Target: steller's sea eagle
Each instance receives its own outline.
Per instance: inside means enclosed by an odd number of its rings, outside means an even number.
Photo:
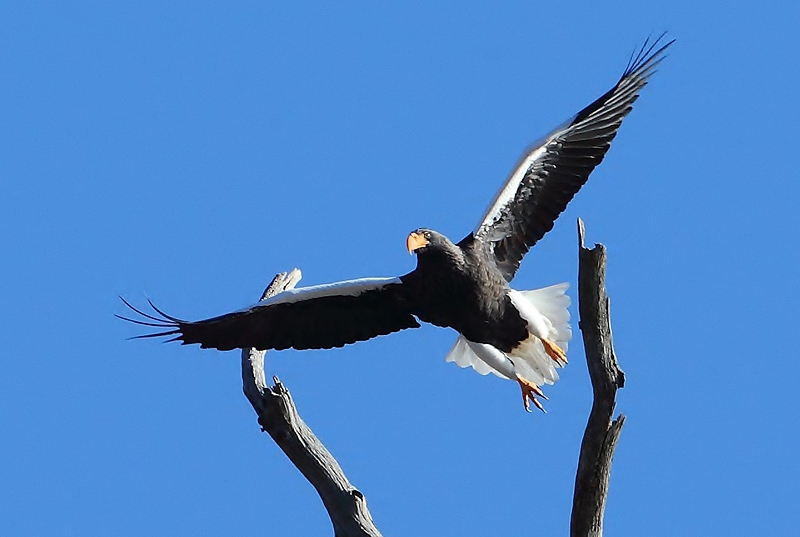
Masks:
[[[455,329],[460,335],[446,359],[463,367],[470,366],[483,375],[489,372],[519,382],[526,411],[530,402],[542,409],[539,397],[545,398],[539,386],[557,381],[556,368],[565,365],[567,344],[571,336],[565,283],[533,291],[517,291],[508,286],[527,251],[553,227],[555,220],[603,159],[622,122],[672,42],[662,43],[663,35],[650,44],[649,39],[633,57],[616,85],[525,153],[474,230],[456,244],[436,231],[420,227],[407,237],[407,250],[417,256],[417,268],[408,274],[393,278],[367,278],[289,290],[239,311],[192,323],[167,315],[151,304],[155,312],[149,315],[124,301],[141,319],[121,318],[142,325],[156,327],[162,330],[136,337],[174,336],[169,340],[221,350],[242,348],[271,349],[320,349],[337,347],[405,329],[420,327],[418,320]]]

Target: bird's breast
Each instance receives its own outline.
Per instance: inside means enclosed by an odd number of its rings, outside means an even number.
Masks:
[[[490,292],[468,280],[459,285],[451,280],[448,285],[435,286],[420,294],[414,301],[414,314],[422,321],[439,326],[453,328],[472,342],[491,344],[507,353],[528,336],[527,324],[509,299],[505,289],[500,289]]]

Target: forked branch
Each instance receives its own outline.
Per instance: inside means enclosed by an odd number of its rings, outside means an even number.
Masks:
[[[259,423],[318,492],[330,516],[336,537],[381,537],[380,533],[374,524],[367,508],[365,496],[349,482],[338,463],[299,416],[289,392],[277,378],[273,376],[274,386],[268,386],[265,378],[264,367],[265,352],[246,348],[242,353],[243,391],[257,413]],[[262,300],[294,287],[301,278],[301,273],[297,268],[290,272],[276,275],[262,296]]]

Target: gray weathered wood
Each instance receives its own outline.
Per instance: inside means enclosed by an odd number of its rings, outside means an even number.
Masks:
[[[380,533],[374,524],[367,508],[365,496],[349,482],[338,463],[299,416],[289,392],[277,377],[273,377],[274,385],[268,386],[265,378],[264,367],[265,352],[245,348],[242,352],[242,368],[243,390],[258,416],[258,422],[318,492],[330,516],[336,537],[381,537]],[[285,290],[293,288],[302,277],[298,268],[288,273],[281,273],[276,275],[262,296],[262,300]]]
[[[623,387],[625,378],[623,371],[619,368],[614,351],[610,323],[609,300],[606,294],[605,281],[606,249],[599,243],[592,250],[584,247],[584,224],[579,218],[578,223],[579,247],[579,268],[578,283],[580,326],[583,337],[587,363],[594,394],[593,403],[581,446],[578,469],[576,477],[570,528],[571,537],[602,537],[603,518],[613,455],[625,419],[624,414],[612,421],[617,389]]]

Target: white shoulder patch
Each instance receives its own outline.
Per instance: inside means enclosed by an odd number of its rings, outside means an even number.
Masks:
[[[483,217],[473,232],[476,235],[486,232],[500,219],[503,214],[503,209],[514,200],[520,184],[528,171],[536,160],[546,153],[546,144],[550,140],[546,137],[537,144],[535,144],[528,149],[519,160],[517,164],[501,188],[496,195]],[[493,237],[489,240],[494,240],[497,238]]]
[[[296,288],[284,291],[268,299],[242,309],[238,311],[248,311],[254,308],[284,303],[290,303],[332,296],[357,296],[367,291],[380,289],[390,285],[403,283],[397,276],[392,278],[364,278],[306,287]]]

